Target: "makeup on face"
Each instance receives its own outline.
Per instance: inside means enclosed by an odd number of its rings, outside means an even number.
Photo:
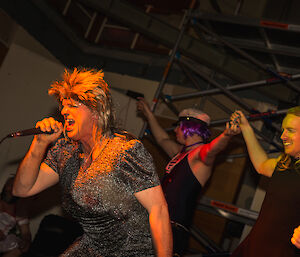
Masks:
[[[64,128],[66,133],[68,137],[75,140],[79,140],[93,136],[92,135],[93,126],[94,120],[92,111],[88,107],[81,103],[72,99],[63,99],[62,104],[61,114],[63,115],[65,122]]]

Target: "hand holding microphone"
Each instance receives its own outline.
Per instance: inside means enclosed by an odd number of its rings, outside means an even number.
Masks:
[[[46,132],[43,131],[39,128],[31,128],[29,129],[22,130],[15,132],[11,133],[6,137],[17,137],[26,136],[42,134],[51,134],[55,132],[52,129],[49,133],[48,131]]]
[[[37,132],[41,132],[40,131],[42,132],[40,133],[35,134],[36,136],[37,141],[42,142],[48,143],[48,144],[53,142],[57,140],[61,134],[63,130],[63,126],[61,122],[56,121],[54,118],[50,117],[51,118],[46,118],[36,123],[36,128]]]
[[[63,130],[63,124],[59,122],[50,117],[51,118],[46,118],[41,121],[37,122],[36,127],[34,128],[26,129],[11,133],[7,135],[0,140],[1,144],[5,139],[9,138],[13,138],[17,137],[35,135],[42,135],[37,139],[40,141],[42,136],[45,135],[48,137],[46,137],[49,144],[50,143],[58,139]]]

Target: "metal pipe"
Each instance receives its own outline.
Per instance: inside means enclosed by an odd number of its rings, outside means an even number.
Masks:
[[[288,111],[286,110],[281,110],[279,111],[274,111],[259,113],[255,114],[251,114],[245,117],[250,121],[265,117],[269,117],[279,115],[285,114]],[[276,142],[266,136],[260,131],[254,127],[252,127],[253,131],[258,135],[265,141],[274,146],[277,150],[282,151],[282,146]],[[230,121],[230,119],[227,119],[222,121],[222,124]],[[212,121],[211,124],[212,125],[216,125],[217,122]],[[279,129],[277,127],[273,127],[277,130]],[[219,122],[221,122],[220,120]]]
[[[193,225],[188,229],[190,229],[190,233],[196,241],[197,241],[205,247],[208,252],[213,253],[223,252],[224,250],[218,246],[215,242],[210,239],[207,235],[194,225]]]
[[[248,121],[255,121],[261,119],[259,118],[264,118],[273,117],[285,114],[288,110],[289,109],[284,109],[282,110],[277,110],[279,111],[274,110],[266,112],[263,112],[255,114],[245,115]],[[227,122],[230,122],[230,120],[228,117],[227,119],[223,119],[215,120],[210,122],[210,126],[212,127],[224,124]],[[170,131],[174,129],[174,127],[170,127],[172,128],[167,128],[166,131]]]
[[[259,120],[261,118],[274,117],[276,116],[285,114],[288,110],[289,109],[284,109],[282,110],[277,110],[279,111],[274,110],[266,112],[263,112],[255,114],[246,115],[247,120],[252,121]],[[230,121],[230,119],[221,119],[219,120],[211,121],[210,126],[214,125],[218,125],[223,124]]]
[[[188,13],[185,17],[182,28],[181,29],[179,33],[175,44],[173,48],[168,62],[166,66],[164,71],[163,76],[155,93],[153,100],[152,99],[151,111],[154,112],[157,105],[158,99],[161,95],[162,90],[165,84],[171,68],[178,48],[181,40],[187,27],[189,19],[190,14],[195,5],[196,1],[197,0],[191,0],[191,3],[189,8]],[[142,129],[139,134],[139,138],[142,138],[144,134],[147,127],[147,122],[144,122]]]
[[[246,118],[250,121],[259,120],[257,119],[268,117],[272,117],[285,114],[288,110],[289,109],[283,109],[285,110],[281,110],[275,111],[275,110],[267,112],[265,112],[254,114],[246,115]],[[256,128],[252,127],[255,133],[260,136],[263,140],[274,146],[278,151],[282,151],[283,150],[281,145],[271,139],[270,139],[263,134],[258,130]],[[215,126],[223,124],[230,121],[230,119],[221,119],[219,120],[211,121],[210,126]],[[170,127],[172,128],[167,128],[166,131],[170,131],[174,130],[174,127]]]
[[[195,28],[199,28],[207,33],[212,36],[216,38],[226,46],[233,50],[242,56],[250,61],[263,70],[264,70],[272,74],[280,79],[284,82],[286,82],[286,85],[293,90],[299,93],[300,93],[300,88],[295,85],[289,81],[287,80],[278,73],[275,71],[271,69],[266,65],[262,63],[237,47],[228,42],[213,32],[208,29],[204,26],[198,23],[197,23]]]
[[[279,83],[281,82],[281,80],[277,78],[269,78],[269,79],[257,81],[255,82],[244,83],[231,86],[227,86],[226,89],[232,91],[236,90],[247,89],[257,86],[269,85]],[[183,94],[178,95],[168,96],[169,99],[173,101],[186,99],[186,98],[202,96],[215,94],[222,93],[221,89],[215,88],[213,89],[206,90],[199,92],[195,92]],[[298,79],[300,78],[300,74],[295,74],[297,75],[292,75],[287,79],[294,80]]]
[[[101,25],[99,29],[95,39],[95,43],[98,43],[101,35],[104,29],[107,22],[107,18],[106,16],[103,20]]]
[[[182,62],[192,70],[196,73],[198,74],[204,79],[216,87],[220,89],[221,93],[222,92],[233,101],[237,103],[240,106],[249,112],[253,112],[253,108],[249,105],[245,103],[230,91],[220,84],[211,78],[205,73],[204,72],[199,70],[200,69],[196,69],[194,65],[192,65],[184,60],[179,59]]]
[[[239,0],[235,9],[234,14],[234,15],[238,15],[240,12],[241,6],[242,8],[243,0]]]
[[[220,158],[224,156],[226,159],[230,159],[241,158],[249,156],[249,154],[247,153],[237,153],[239,154],[223,155],[219,155]],[[269,150],[264,149],[267,154],[274,153],[280,152],[277,150],[279,149]]]
[[[66,16],[67,13],[71,4],[72,0],[68,0],[66,3],[62,13],[63,16]]]
[[[91,30],[97,16],[97,12],[94,12],[93,16],[92,16],[90,21],[88,25],[88,27],[85,33],[84,38],[87,38]]]
[[[161,97],[161,98],[171,111],[178,116],[179,112],[175,105],[170,101],[169,100],[168,98],[164,97],[164,96],[162,93],[160,97]]]
[[[185,75],[186,76],[190,79],[194,86],[199,90],[201,90],[201,86],[200,86],[198,81],[196,80],[188,69],[182,63],[178,62],[178,64],[181,69]],[[207,99],[216,105],[221,109],[227,113],[231,114],[233,112],[229,108],[214,98],[208,96]],[[208,86],[209,88],[209,85]]]
[[[130,49],[134,49],[138,40],[138,39],[140,35],[140,33],[135,33],[134,37],[131,44]],[[147,9],[146,7],[145,13],[149,13],[153,7],[152,5],[147,5]]]

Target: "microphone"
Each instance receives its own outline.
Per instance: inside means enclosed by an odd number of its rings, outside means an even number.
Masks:
[[[31,129],[27,129],[15,132],[12,133],[7,135],[6,137],[14,137],[27,136],[31,135],[46,134],[51,134],[55,132],[52,129],[50,132],[46,131],[45,132],[43,131],[39,128],[29,128]]]

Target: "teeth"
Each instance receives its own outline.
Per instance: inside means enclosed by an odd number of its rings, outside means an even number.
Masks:
[[[66,119],[66,121],[70,126],[70,124],[74,124],[76,122],[72,119]]]

